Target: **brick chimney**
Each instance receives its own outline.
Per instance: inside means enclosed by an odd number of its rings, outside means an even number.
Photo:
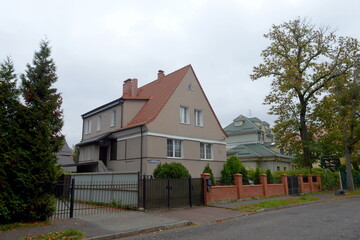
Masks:
[[[158,80],[162,79],[165,75],[163,70],[159,70],[158,73]]]
[[[134,79],[128,79],[124,81],[123,86],[123,97],[136,97],[137,95],[138,81],[135,77]]]

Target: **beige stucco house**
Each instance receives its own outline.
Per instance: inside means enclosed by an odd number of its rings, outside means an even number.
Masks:
[[[80,149],[80,158],[78,168],[78,172],[99,171],[138,171],[144,175],[152,175],[156,166],[161,163],[180,162],[187,168],[193,177],[199,177],[206,164],[209,163],[216,176],[220,176],[220,172],[226,159],[226,134],[223,130],[190,64],[166,76],[163,71],[159,71],[156,80],[138,88],[138,79],[129,79],[124,82],[122,97],[88,112],[82,115],[83,121],[83,127],[82,140],[78,145]]]

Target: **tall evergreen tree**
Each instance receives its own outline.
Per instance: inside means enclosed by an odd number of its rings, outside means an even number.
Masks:
[[[14,73],[13,63],[9,57],[0,65],[0,223],[4,223],[9,222],[21,215],[20,213],[25,211],[25,202],[17,192],[19,191],[23,184],[16,179],[18,179],[15,173],[16,169],[21,166],[18,162],[21,152],[19,147],[24,132],[20,126],[22,120],[20,114],[22,111],[22,106],[19,100],[20,91],[16,88],[16,76]]]
[[[53,86],[57,79],[55,63],[51,57],[51,50],[47,41],[40,41],[40,51],[35,53],[32,65],[28,64],[26,73],[21,75],[22,85],[21,90],[25,101],[27,133],[23,149],[26,153],[22,159],[28,163],[28,177],[25,186],[31,195],[24,196],[28,202],[25,220],[43,220],[50,216],[54,210],[54,197],[51,193],[53,184],[56,183],[61,172],[60,168],[57,164],[57,158],[56,154],[62,147],[64,140],[61,130],[63,125],[63,116],[61,108],[62,100],[61,96]]]

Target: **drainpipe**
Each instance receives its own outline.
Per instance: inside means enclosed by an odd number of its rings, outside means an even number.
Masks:
[[[120,126],[121,129],[123,126],[123,119],[124,107],[124,103],[123,99],[120,103],[121,111]]]
[[[142,129],[143,125],[141,125],[140,128],[141,133],[140,146],[140,177],[142,177],[143,173],[143,127]]]

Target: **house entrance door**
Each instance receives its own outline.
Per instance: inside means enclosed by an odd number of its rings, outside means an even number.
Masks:
[[[99,160],[100,160],[105,164],[103,165],[107,166],[107,151],[108,147],[102,147],[101,145],[99,152]]]

